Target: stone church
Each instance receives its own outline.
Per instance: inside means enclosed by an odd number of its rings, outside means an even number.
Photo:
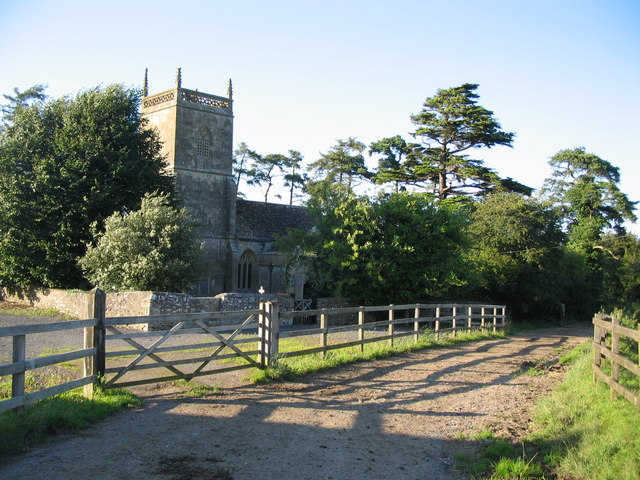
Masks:
[[[156,129],[161,141],[169,172],[174,175],[181,202],[195,220],[198,235],[204,247],[201,262],[201,276],[196,289],[196,295],[209,296],[231,292],[254,293],[258,291],[271,294],[288,292],[301,299],[303,278],[286,274],[286,257],[280,253],[275,245],[276,235],[284,235],[290,228],[308,228],[310,224],[305,207],[250,201],[238,197],[233,171],[233,106],[231,80],[226,96],[217,96],[183,88],[180,69],[178,69],[174,88],[154,94],[149,94],[146,74],[143,92],[141,114],[148,122],[148,127]]]

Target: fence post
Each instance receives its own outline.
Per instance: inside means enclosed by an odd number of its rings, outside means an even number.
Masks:
[[[481,327],[483,335],[485,332],[485,317],[486,313],[485,311],[485,307],[482,307],[481,310]]]
[[[320,318],[320,327],[321,331],[320,336],[320,342],[323,349],[321,352],[321,356],[324,360],[326,354],[327,340],[327,317],[326,313],[321,313]]]
[[[596,323],[603,318],[602,314],[596,313],[593,319],[594,328],[593,343],[593,364],[594,368],[593,371],[593,381],[597,384],[599,380],[599,377],[596,372],[596,367],[599,368],[601,367],[602,354],[601,353],[601,345],[603,337],[601,330],[601,327]]]
[[[473,314],[473,307],[469,306],[468,309],[468,327],[469,331],[471,331],[473,326],[472,318]]]
[[[364,344],[365,334],[364,330],[365,310],[365,306],[360,306],[358,314],[358,323],[359,327],[358,332],[358,339],[360,343],[360,353],[364,352]]]
[[[262,367],[266,367],[275,362],[276,360],[279,348],[279,304],[270,302],[261,302],[259,305],[258,330],[259,344],[259,362]]]
[[[279,304],[276,302],[270,302],[269,305],[270,309],[269,322],[269,363],[274,363],[277,361],[277,357],[279,350],[279,328],[280,324],[279,313]]]
[[[26,359],[26,335],[15,335],[13,338],[13,344],[12,359],[13,363],[23,363],[23,367],[22,371],[12,374],[12,398],[23,396],[25,392],[25,376],[24,363]],[[25,408],[21,406],[15,408],[14,411],[19,411]]]
[[[393,339],[394,331],[394,325],[395,311],[393,308],[394,304],[389,305],[389,308],[390,306],[388,317],[388,335],[390,336],[389,341],[389,346],[393,347],[394,341],[394,337]]]
[[[83,377],[91,377],[95,375],[95,356],[84,357],[83,368]],[[94,337],[95,327],[84,327],[84,340],[83,345],[84,349],[94,348]],[[94,381],[84,386],[84,397],[93,398],[96,379]]]
[[[106,347],[105,342],[106,338],[105,321],[106,299],[106,295],[104,291],[97,288],[93,288],[89,303],[89,317],[97,319],[97,324],[93,330],[93,345],[96,350],[93,367],[93,374],[97,376],[98,382],[105,375],[106,361]]]
[[[457,307],[453,305],[452,310],[452,333],[454,337],[457,336]]]
[[[416,319],[414,322],[414,339],[417,344],[419,340],[419,322],[420,321],[416,320],[420,318],[420,305],[418,304],[417,303],[414,312],[414,318]]]
[[[439,339],[440,321],[441,311],[440,306],[439,306],[435,308],[435,323],[436,339]]]
[[[267,367],[266,340],[266,304],[262,300],[259,304],[258,323],[258,340],[259,362],[262,367]]]
[[[617,316],[613,315],[611,316],[612,324],[612,344],[611,349],[613,353],[612,358],[611,356],[612,373],[611,377],[614,383],[618,384],[620,366],[616,359],[619,354],[619,342],[620,334],[616,331],[616,327],[620,325],[620,320]],[[616,398],[617,395],[615,389],[612,384],[611,389],[611,398]]]

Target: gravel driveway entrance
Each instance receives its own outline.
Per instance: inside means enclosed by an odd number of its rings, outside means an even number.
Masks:
[[[501,433],[517,437],[527,429],[531,402],[548,392],[562,377],[563,371],[552,369],[542,376],[519,375],[533,363],[553,360],[592,335],[590,323],[580,326],[534,331],[506,338],[463,344],[450,348],[427,350],[369,363],[363,363],[285,383],[257,386],[225,376],[219,394],[197,398],[185,397],[179,388],[163,385],[135,390],[146,399],[142,409],[121,413],[79,434],[64,436],[0,466],[0,477],[5,480],[32,479],[84,480],[90,478],[110,480],[263,479],[362,479],[417,480],[461,478],[451,467],[455,452],[473,452],[479,445],[460,436],[491,426]]]

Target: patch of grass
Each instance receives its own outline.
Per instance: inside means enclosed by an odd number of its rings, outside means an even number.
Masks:
[[[385,341],[365,344],[363,352],[359,346],[348,347],[329,351],[323,356],[319,353],[290,357],[284,356],[265,369],[253,369],[249,377],[254,383],[266,383],[274,380],[278,381],[290,379],[298,376],[340,367],[357,362],[375,360],[427,348],[434,348],[450,346],[463,342],[492,338],[501,338],[505,335],[500,332],[495,334],[488,332],[475,331],[469,332],[457,332],[456,337],[450,333],[441,333],[437,336],[431,331],[424,331],[417,342],[410,340],[398,340],[392,347]],[[294,348],[287,347],[286,341],[280,341],[280,352],[300,350],[309,346],[307,344],[299,345]]]
[[[186,388],[187,390],[176,395],[177,398],[201,398],[213,395],[220,395],[220,391],[218,386],[210,386],[191,380],[180,379],[170,383],[181,388]]]
[[[492,465],[494,472],[490,479],[500,480],[505,479],[523,480],[530,479],[545,479],[543,470],[540,464],[533,461],[533,459],[527,461],[522,457],[516,458],[502,458]]]
[[[0,314],[5,314],[18,316],[39,317],[54,317],[63,320],[75,320],[77,317],[60,312],[52,308],[45,309],[13,307],[0,307]]]
[[[38,391],[50,387],[62,384],[74,380],[77,376],[74,371],[56,365],[28,371],[25,375],[25,392],[28,393]],[[0,400],[11,397],[11,376],[0,377]]]
[[[86,427],[124,408],[133,408],[138,407],[142,404],[142,400],[128,392],[120,389],[102,389],[98,388],[92,400],[83,396],[80,389],[40,401],[19,412],[8,411],[0,414],[0,456],[13,455],[27,450],[51,435],[63,432],[75,431]]]
[[[590,354],[592,351],[590,343],[585,343],[574,348],[569,352],[558,359],[559,363],[566,364],[574,364],[577,360],[585,355]]]
[[[471,456],[464,454],[455,454],[454,458],[456,462],[455,466],[469,475],[473,478],[483,479],[490,478],[494,478],[491,473],[496,471],[499,464],[502,474],[509,475],[510,462],[518,460],[525,461],[520,455],[520,449],[503,438],[497,438],[490,430],[484,430],[478,434],[472,436],[471,438],[481,442],[482,446],[477,456]],[[521,478],[517,477],[505,476],[496,478]],[[527,479],[532,477],[521,477]]]

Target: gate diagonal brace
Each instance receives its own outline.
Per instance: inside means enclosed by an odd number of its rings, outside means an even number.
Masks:
[[[166,368],[175,374],[180,376],[185,377],[186,374],[178,369],[179,368],[174,367],[155,354],[149,352],[148,356],[155,361],[161,366]],[[131,346],[142,352],[145,352],[146,348],[132,339],[128,338],[122,338],[122,340]],[[113,327],[106,327],[111,332],[117,334],[123,333]],[[107,385],[111,385],[111,380]]]
[[[202,321],[198,319],[195,323],[224,344],[218,347],[191,375],[192,376],[196,375],[203,369],[226,347],[228,347],[245,359],[251,364],[259,368],[260,365],[235,346],[233,340],[241,331],[241,329],[236,330],[228,337],[226,339],[221,335],[214,331]],[[255,315],[250,315],[242,324],[242,326],[246,325]]]
[[[119,379],[141,362],[145,358],[148,356],[166,368],[182,377],[187,377],[184,373],[174,367],[169,365],[159,357],[153,353],[159,346],[172,336],[180,329],[184,326],[186,322],[182,321],[175,326],[159,339],[151,346],[147,349],[136,342],[130,339],[130,345],[144,352],[125,367],[125,368],[117,373],[106,385],[108,387],[114,384]]]

